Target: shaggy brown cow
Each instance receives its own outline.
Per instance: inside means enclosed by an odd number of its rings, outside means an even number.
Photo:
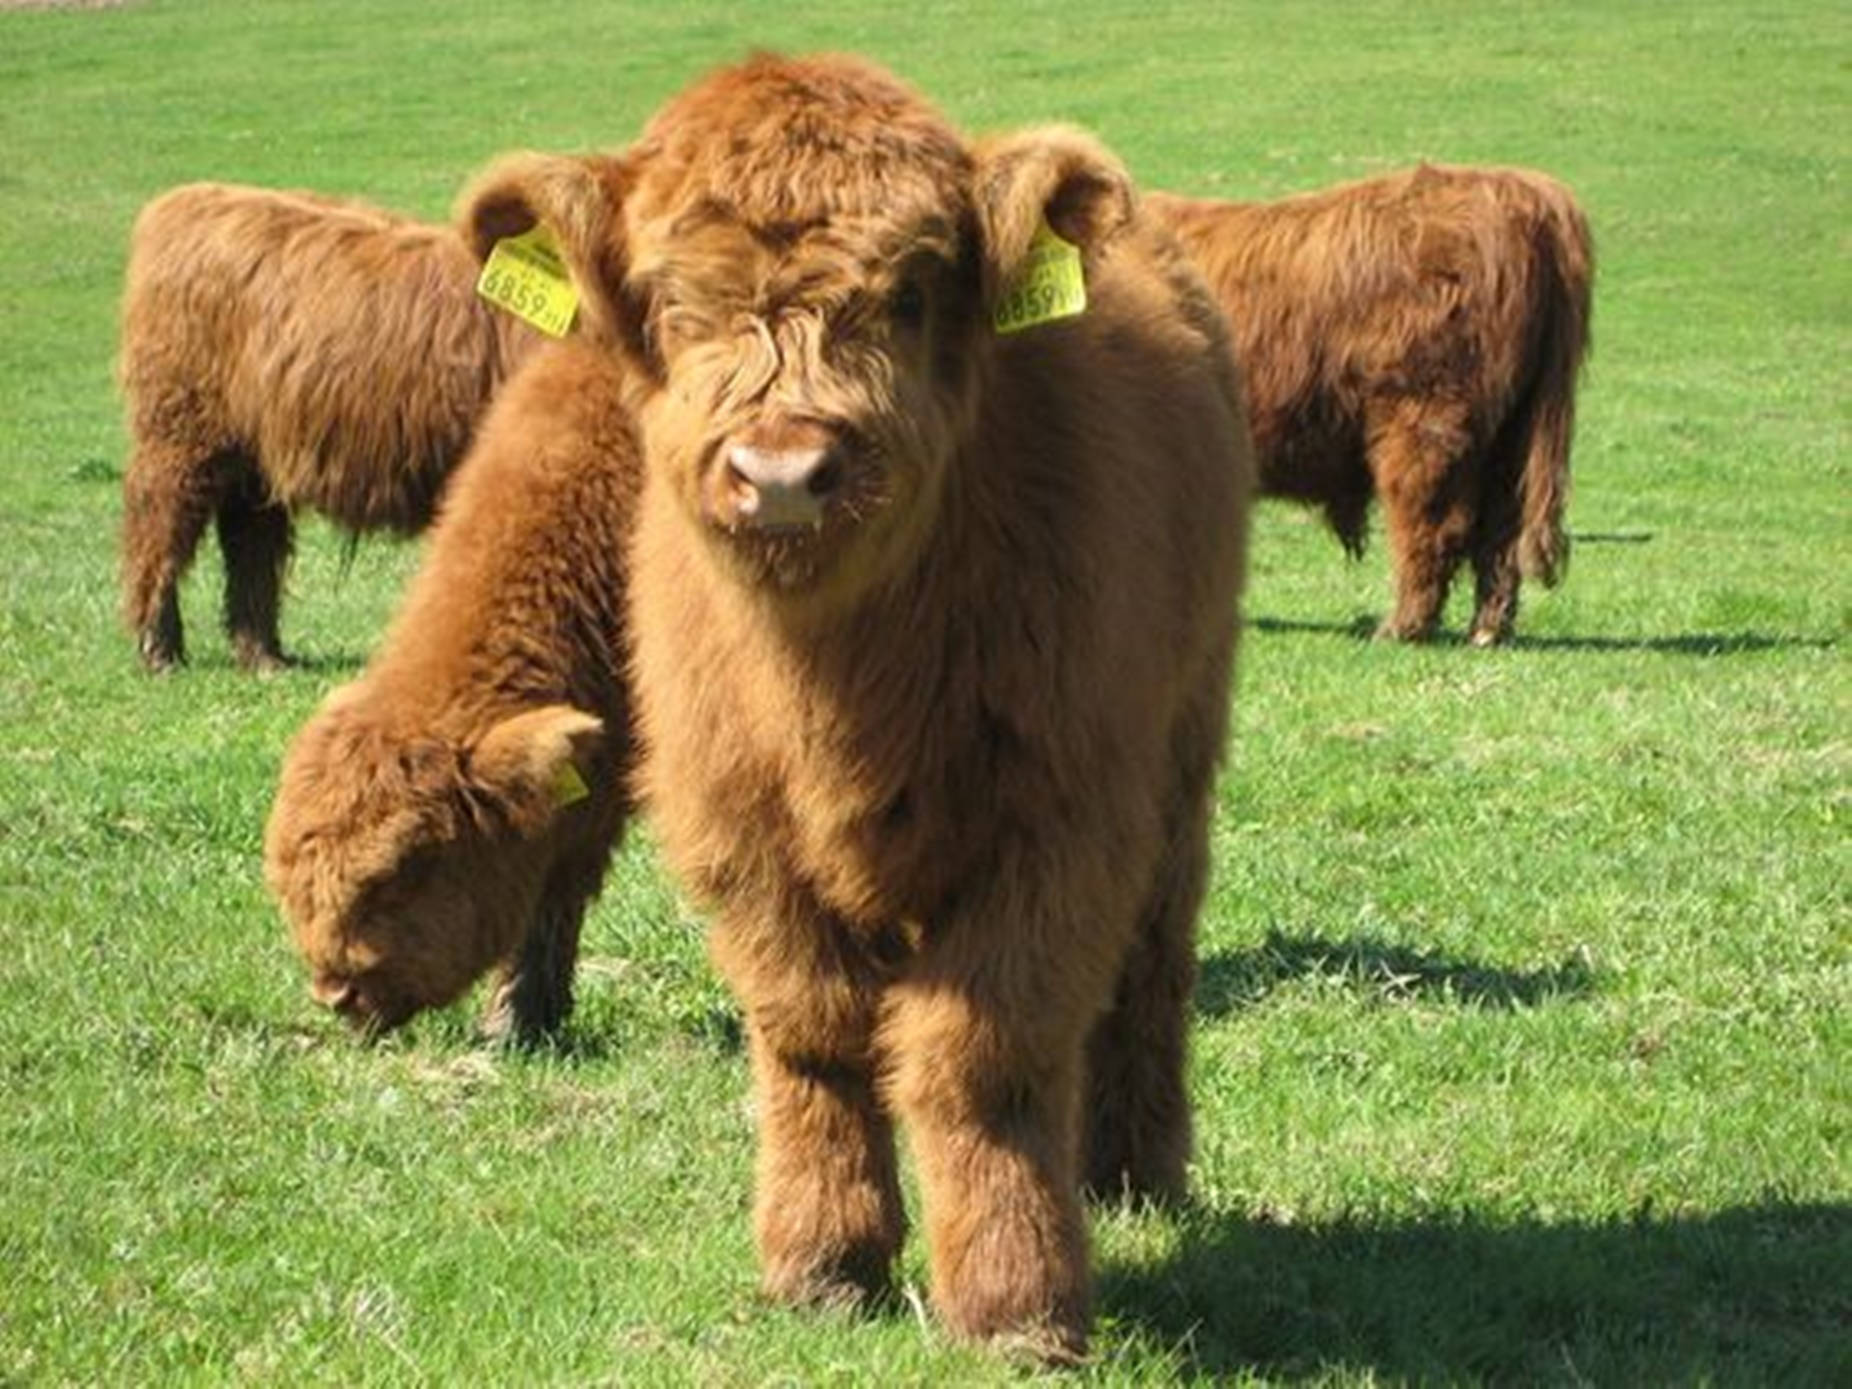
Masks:
[[[1189,1134],[1182,1068],[1194,921],[1206,876],[1208,799],[1224,736],[1242,559],[1248,448],[1222,316],[1172,240],[1140,215],[1123,168],[1087,135],[1053,127],[967,145],[921,98],[860,60],[757,58],[706,79],[667,105],[624,158],[602,166],[543,156],[516,157],[486,174],[465,206],[479,249],[538,220],[551,227],[627,366],[647,464],[633,563],[632,614],[645,795],[667,859],[715,919],[711,952],[744,1004],[761,1129],[755,1222],[766,1288],[784,1299],[859,1299],[884,1290],[904,1228],[892,1123],[905,1121],[923,1188],[935,1303],[954,1332],[1064,1359],[1084,1349],[1089,1298],[1081,1186],[1166,1195],[1182,1189]],[[1045,224],[1080,250],[1089,302],[1080,315],[999,336],[991,324]]]
[[[312,508],[357,533],[381,528],[411,534],[428,526],[439,492],[466,448],[489,395],[540,335],[476,297],[476,261],[450,227],[421,225],[357,204],[242,187],[200,183],[171,190],[143,208],[132,233],[123,306],[118,371],[133,449],[125,472],[122,564],[124,613],[148,668],[165,670],[185,658],[177,588],[208,522],[215,519],[225,570],[225,622],[239,664],[261,670],[283,661],[276,623],[280,584],[292,543],[292,511]]]
[[[312,971],[313,995],[368,1029],[384,1028],[459,996],[485,969],[499,964],[502,979],[489,1007],[488,1031],[531,1035],[555,1028],[567,1010],[580,921],[627,819],[631,746],[623,598],[631,527],[640,483],[636,448],[608,354],[570,342],[545,350],[508,384],[450,492],[425,560],[381,649],[359,680],[334,692],[296,738],[285,763],[266,837],[266,878]]]
[[[1381,499],[1395,574],[1396,603],[1378,635],[1407,639],[1431,635],[1461,559],[1470,558],[1478,589],[1470,640],[1486,646],[1510,634],[1522,572],[1554,585],[1567,563],[1568,543],[1563,529],[1576,379],[1588,338],[1593,250],[1585,219],[1567,188],[1537,172],[1422,166],[1414,170],[1262,205],[1151,196],[1149,206],[1174,229],[1228,311],[1244,380],[1263,493],[1319,504],[1348,551],[1361,553],[1372,492]]]

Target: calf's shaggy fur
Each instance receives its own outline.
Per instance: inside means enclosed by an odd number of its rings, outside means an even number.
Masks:
[[[636,446],[609,356],[571,342],[545,349],[505,389],[452,488],[426,557],[379,652],[358,680],[333,692],[291,744],[264,840],[266,876],[309,966],[313,995],[369,1030],[395,1026],[421,1008],[449,1003],[492,965],[500,971],[486,1030],[532,1036],[556,1028],[566,1015],[581,920],[630,812],[631,717],[626,678],[626,565],[640,479]]]
[[[185,659],[177,587],[209,522],[215,522],[224,564],[224,618],[236,658],[245,668],[268,668],[283,660],[277,625],[281,580],[292,546],[292,513],[306,507],[355,532],[385,529],[409,535],[423,529],[491,394],[518,360],[541,340],[533,330],[480,301],[473,290],[479,266],[451,228],[414,223],[360,204],[223,184],[195,184],[170,190],[144,207],[132,231],[122,312],[118,370],[132,446],[124,477],[123,607],[144,664],[159,671]]]
[[[953,1332],[1062,1360],[1085,1349],[1090,1289],[1081,1187],[1171,1196],[1183,1188],[1190,1131],[1182,1073],[1195,918],[1205,884],[1210,790],[1226,727],[1248,484],[1248,445],[1222,316],[1172,240],[1139,213],[1127,174],[1091,137],[1054,127],[969,144],[895,79],[854,58],[758,58],[705,79],[667,105],[623,158],[601,164],[519,155],[488,171],[464,205],[479,251],[538,220],[550,225],[625,369],[646,459],[631,586],[643,791],[668,862],[712,916],[711,953],[744,1005],[760,1133],[755,1226],[766,1288],[780,1298],[838,1300],[881,1295],[904,1232],[893,1125],[905,1124],[923,1189],[934,1303]],[[1090,303],[1082,315],[998,337],[990,319],[1044,221],[1081,251]]]
[[[1566,565],[1569,544],[1563,528],[1577,375],[1588,344],[1593,254],[1587,222],[1567,188],[1540,173],[1423,165],[1413,170],[1270,203],[1228,203],[1153,194],[1147,205],[1175,231],[1227,310],[1242,367],[1262,492],[1320,505],[1347,551],[1361,553],[1371,495],[1382,500],[1397,599],[1379,634],[1408,640],[1433,633],[1457,567],[1469,558],[1477,581],[1471,641],[1490,645],[1510,634],[1522,573],[1554,585]]]

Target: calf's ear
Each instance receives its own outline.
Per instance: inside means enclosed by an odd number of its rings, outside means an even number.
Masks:
[[[516,153],[500,157],[471,181],[458,199],[455,216],[460,231],[479,261],[486,260],[498,242],[543,224],[553,237],[581,295],[580,316],[596,336],[622,342],[635,328],[622,305],[622,285],[627,261],[622,230],[622,209],[629,182],[624,161],[611,156]]]
[[[1115,156],[1089,134],[1071,127],[1051,125],[980,141],[974,151],[976,208],[986,253],[987,287],[992,298],[1012,281],[1039,226],[1046,221],[1054,232],[1089,255],[1097,251],[1130,221],[1135,210],[1132,180]]]
[[[604,739],[603,721],[570,705],[554,704],[524,711],[496,723],[468,750],[466,780],[471,791],[492,801],[523,836],[542,834],[562,809],[587,796],[591,765]]]

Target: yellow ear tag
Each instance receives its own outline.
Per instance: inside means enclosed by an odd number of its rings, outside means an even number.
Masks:
[[[590,797],[590,790],[574,763],[569,759],[562,762],[555,774],[551,788],[556,805],[563,808]]]
[[[1088,305],[1080,249],[1057,235],[1044,220],[1036,232],[1015,279],[999,301],[993,317],[996,333],[1007,334],[1044,322],[1080,315]]]
[[[537,224],[525,233],[497,241],[485,262],[477,283],[477,294],[554,337],[564,337],[573,323],[579,296],[552,237],[543,226]]]

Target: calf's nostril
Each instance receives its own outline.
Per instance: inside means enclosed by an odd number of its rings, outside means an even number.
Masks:
[[[757,511],[759,502],[759,490],[748,473],[739,466],[738,462],[730,458],[727,465],[724,481],[726,493],[732,504],[743,517],[750,517]]]
[[[763,448],[737,443],[727,449],[724,480],[733,511],[740,520],[755,527],[778,529],[816,525],[822,520],[823,503],[840,487],[844,471],[833,451],[822,447]]]

